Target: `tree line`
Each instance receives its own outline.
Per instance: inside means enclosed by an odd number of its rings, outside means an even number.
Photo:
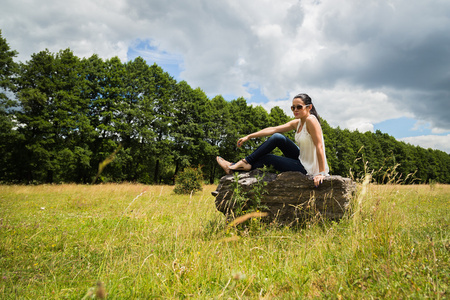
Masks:
[[[63,182],[90,183],[96,176],[99,164],[115,152],[115,157],[99,176],[96,182],[117,182],[128,181],[148,184],[173,183],[175,176],[187,166],[200,167],[206,180],[212,183],[224,173],[215,160],[217,154],[234,161],[244,157],[259,145],[264,139],[250,140],[244,147],[237,149],[236,144],[238,138],[268,126],[276,126],[292,119],[277,106],[268,112],[260,106],[248,105],[243,97],[228,102],[220,95],[209,99],[200,88],[193,89],[184,81],[178,82],[158,65],[149,65],[140,57],[124,63],[116,57],[104,60],[95,55],[88,58],[79,58],[69,49],[53,53],[46,50],[33,54],[28,62],[16,63],[13,59],[18,53],[10,48],[0,31],[0,167],[0,183],[56,183]],[[394,173],[405,182],[435,182],[450,183],[450,155],[439,150],[425,149],[401,142],[380,131],[363,133],[330,127],[326,120],[322,120],[326,151],[331,173],[337,175],[358,177],[372,170],[376,182],[387,182]],[[294,131],[287,135],[293,139]]]

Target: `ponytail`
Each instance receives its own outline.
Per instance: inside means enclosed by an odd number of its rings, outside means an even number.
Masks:
[[[310,113],[314,115],[317,119],[320,125],[321,123],[321,119],[317,112],[313,103],[312,104],[312,100],[309,95],[305,94],[297,94],[293,99],[299,98],[302,99],[305,105],[311,105],[311,108]]]

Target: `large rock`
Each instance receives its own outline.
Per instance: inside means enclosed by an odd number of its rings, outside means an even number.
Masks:
[[[281,223],[288,223],[292,222],[319,214],[328,219],[337,219],[341,218],[347,209],[351,197],[356,189],[356,185],[351,179],[338,176],[329,176],[324,179],[323,183],[316,188],[311,176],[307,176],[299,172],[286,172],[279,174],[267,173],[263,174],[260,170],[256,170],[249,172],[242,172],[237,175],[238,181],[236,185],[235,175],[227,175],[222,177],[216,191],[211,193],[216,197],[215,202],[217,209],[227,216],[236,212],[238,206],[233,195],[238,183],[240,194],[246,196],[250,203],[259,197],[261,206],[267,208],[262,210],[269,213],[268,218]]]

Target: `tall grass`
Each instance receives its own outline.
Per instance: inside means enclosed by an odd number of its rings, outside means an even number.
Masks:
[[[175,195],[171,186],[149,186],[134,184],[12,186],[0,186],[0,299],[79,299],[83,298],[134,299],[160,298],[227,299],[329,298],[346,299],[373,298],[426,298],[443,299],[449,297],[450,275],[450,187],[446,185],[372,185],[369,180],[359,184],[360,189],[347,216],[337,223],[314,218],[301,227],[291,228],[265,224],[253,218],[245,231],[227,225],[224,216],[214,208],[214,199],[210,194],[216,186],[204,186],[203,191],[190,195]]]

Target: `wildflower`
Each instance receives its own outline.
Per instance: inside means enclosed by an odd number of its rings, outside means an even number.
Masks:
[[[185,266],[181,266],[179,270],[179,274],[182,275],[187,271],[186,267]]]

